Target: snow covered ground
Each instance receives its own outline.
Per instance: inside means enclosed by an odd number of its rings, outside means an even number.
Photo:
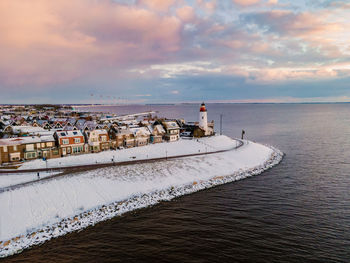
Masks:
[[[178,196],[195,192],[207,188],[241,179],[258,174],[279,163],[283,155],[279,150],[251,142],[245,142],[244,146],[234,150],[215,154],[180,158],[149,163],[143,163],[124,166],[114,166],[58,177],[29,185],[13,190],[0,193],[0,257],[7,256],[55,237],[63,235],[69,232],[78,230],[132,210],[153,205],[164,200],[170,200]],[[216,150],[223,148],[232,148],[236,142],[225,136],[211,137],[215,140]],[[193,145],[188,147],[187,142],[180,142],[186,150],[194,152],[211,146],[209,137],[208,140],[202,143],[192,141]],[[169,142],[169,154],[178,154],[179,150],[171,148]],[[145,147],[129,149],[130,150],[144,151]],[[157,145],[149,146],[164,150]]]
[[[156,144],[152,144],[145,146],[119,150],[113,150],[97,153],[85,154],[54,159],[47,160],[47,167],[45,161],[38,159],[24,163],[19,169],[25,170],[30,169],[65,167],[72,166],[95,164],[100,164],[126,161],[137,160],[142,160],[154,158],[168,157],[180,155],[210,152],[214,152],[220,150],[230,149],[236,146],[237,142],[225,136],[214,136],[198,139],[181,139],[175,142],[167,142]]]
[[[31,173],[26,173],[10,174],[12,173],[6,174],[0,174],[0,190],[5,187],[7,187],[23,183],[30,182],[50,176],[60,173],[58,172],[40,172],[39,176],[41,177],[39,179],[37,175],[37,174],[38,173],[35,172]]]

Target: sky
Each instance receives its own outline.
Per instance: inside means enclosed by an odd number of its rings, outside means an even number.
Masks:
[[[0,103],[101,103],[110,104],[200,102],[350,102],[350,11],[350,2],[338,0],[212,0],[61,0],[57,1],[37,0],[0,0]]]

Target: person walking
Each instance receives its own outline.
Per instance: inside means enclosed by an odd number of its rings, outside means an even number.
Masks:
[[[246,130],[242,130],[241,139],[243,140],[244,139],[245,131]]]

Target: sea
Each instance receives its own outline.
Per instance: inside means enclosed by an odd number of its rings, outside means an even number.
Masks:
[[[247,139],[276,147],[286,153],[283,161],[277,166],[259,175],[184,196],[150,207],[134,211],[76,232],[57,238],[13,256],[3,259],[2,262],[350,262],[350,104],[207,104],[208,119],[215,121],[216,131],[220,133],[220,117],[222,113],[222,133],[231,137],[240,137],[243,129]],[[182,104],[180,105],[147,105],[92,107],[89,110],[126,114],[153,110],[158,117],[183,118],[188,121],[198,121],[199,104]]]

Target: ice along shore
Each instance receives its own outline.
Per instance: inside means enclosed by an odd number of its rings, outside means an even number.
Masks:
[[[208,150],[225,151],[197,156],[177,158],[157,162],[115,166],[108,167],[56,177],[51,180],[41,181],[0,193],[0,257],[5,257],[20,252],[25,249],[70,232],[75,231],[133,210],[153,205],[166,200],[170,200],[176,197],[259,174],[279,163],[283,157],[283,153],[277,149],[259,144],[247,141],[240,147],[236,149],[237,141],[224,136],[203,138],[189,147],[180,147],[182,152],[189,153]],[[158,149],[159,145],[151,145],[136,149],[141,153],[131,153],[138,158],[143,154],[159,154],[164,156],[163,149]],[[171,150],[173,143],[169,143],[167,150],[171,154],[182,155]],[[176,146],[177,151],[181,151]]]

